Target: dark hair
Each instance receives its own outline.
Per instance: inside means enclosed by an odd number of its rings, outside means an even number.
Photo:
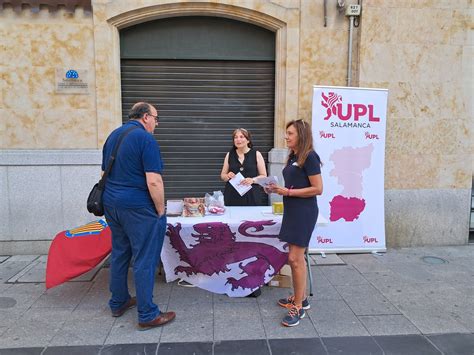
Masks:
[[[232,138],[234,139],[237,132],[241,132],[248,141],[247,147],[252,148],[253,145],[251,135],[249,131],[243,128],[238,128],[233,131]],[[235,144],[234,146],[233,144],[233,148],[236,148]]]
[[[128,118],[131,119],[139,119],[143,118],[144,114],[151,114],[151,106],[149,103],[145,102],[139,102],[135,104],[134,104],[132,108],[130,110],[128,114]]]
[[[313,140],[311,127],[308,123],[301,119],[297,120],[294,120],[287,123],[286,128],[287,130],[290,126],[294,126],[297,132],[298,136],[298,141],[296,151],[297,149],[298,155],[297,163],[301,168],[305,162],[307,157],[312,150],[314,150],[313,145]],[[290,156],[294,154],[294,151],[291,151],[288,159],[290,159]]]

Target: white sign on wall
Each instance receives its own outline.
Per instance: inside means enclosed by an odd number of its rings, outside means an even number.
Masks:
[[[89,94],[89,75],[88,70],[73,69],[69,69],[57,68],[55,76],[55,92],[59,94]]]
[[[388,90],[384,89],[370,89],[346,87],[313,86],[312,126],[315,148],[322,161],[322,176],[324,188],[323,195],[318,196],[319,211],[328,221],[327,226],[315,228],[310,245],[311,251],[385,251],[384,194],[384,170],[386,119]]]

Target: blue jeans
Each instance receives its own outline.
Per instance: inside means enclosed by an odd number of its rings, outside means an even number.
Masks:
[[[158,306],[153,303],[153,291],[156,268],[159,262],[166,229],[166,216],[158,217],[155,208],[149,207],[130,209],[105,206],[105,218],[112,231],[112,246],[110,276],[110,290],[112,294],[109,304],[112,311],[119,309],[130,299],[127,280],[129,266],[132,256],[134,257],[133,272],[135,281],[138,315],[138,322],[147,322],[156,318],[160,313]]]

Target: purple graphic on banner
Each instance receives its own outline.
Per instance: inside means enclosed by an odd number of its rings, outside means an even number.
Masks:
[[[264,243],[259,243],[254,240],[247,242],[236,240],[236,235],[226,223],[219,222],[197,223],[193,227],[195,233],[191,235],[197,241],[189,247],[184,243],[180,234],[181,224],[177,222],[176,226],[169,224],[167,234],[170,238],[170,244],[178,253],[181,260],[190,266],[179,265],[174,269],[175,274],[183,272],[188,276],[192,275],[203,274],[210,276],[214,274],[225,273],[231,271],[229,265],[239,262],[240,273],[246,275],[239,279],[228,277],[226,284],[230,284],[234,290],[240,287],[244,289],[254,289],[263,285],[266,272],[271,271],[270,277],[274,276],[286,262],[288,255],[286,251],[282,251],[275,247]],[[238,231],[242,236],[256,238],[278,238],[276,234],[249,234],[249,228],[253,232],[264,231],[265,227],[276,223],[272,221],[245,221],[239,226]],[[246,259],[252,260],[244,265]],[[283,249],[288,249],[286,244]]]

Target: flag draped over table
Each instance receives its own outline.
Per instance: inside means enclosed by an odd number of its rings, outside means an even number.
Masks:
[[[245,297],[269,282],[288,260],[288,244],[278,239],[281,222],[273,220],[242,220],[236,214],[235,220],[207,221],[200,223],[195,223],[196,219],[187,217],[173,219],[175,223],[168,223],[167,233],[161,254],[167,282],[173,281],[179,278],[203,289],[220,294],[226,294],[231,297]]]
[[[53,240],[49,249],[46,272],[46,288],[48,289],[61,284],[85,273],[89,271],[99,264],[111,251],[111,232],[105,220],[101,219],[76,228],[58,233]]]

